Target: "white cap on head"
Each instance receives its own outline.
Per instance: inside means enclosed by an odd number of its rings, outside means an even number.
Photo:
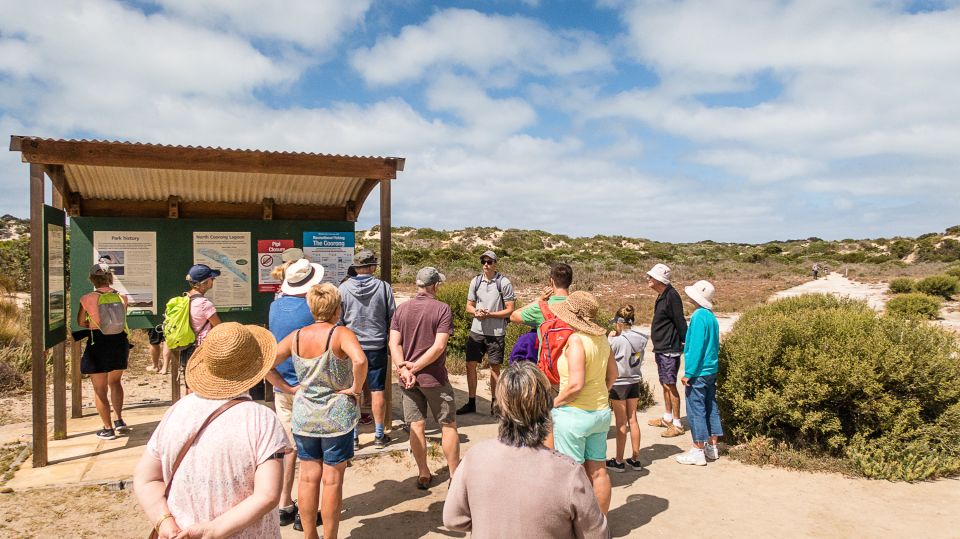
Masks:
[[[657,263],[652,269],[647,272],[647,275],[666,285],[671,284],[671,271],[669,267],[661,263]]]
[[[690,286],[684,288],[685,293],[695,302],[699,305],[709,310],[713,310],[713,301],[715,293],[715,288],[713,284],[705,280],[700,280]]]

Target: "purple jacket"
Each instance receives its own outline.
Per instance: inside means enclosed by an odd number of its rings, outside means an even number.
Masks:
[[[535,362],[538,360],[537,353],[537,347],[538,347],[536,330],[535,329],[520,336],[517,340],[510,353],[509,360],[511,364],[521,361],[531,361]]]

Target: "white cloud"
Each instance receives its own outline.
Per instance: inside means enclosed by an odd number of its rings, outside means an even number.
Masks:
[[[226,27],[245,36],[274,39],[293,43],[309,49],[320,50],[328,48],[360,22],[371,4],[371,0],[276,0],[265,3],[259,0],[157,0],[167,11],[195,22]]]
[[[536,120],[536,111],[521,98],[492,99],[474,80],[444,74],[428,87],[426,95],[428,105],[432,110],[452,112],[464,120],[467,128],[460,143],[478,146],[484,146],[501,141],[504,137],[533,124]]]
[[[691,157],[694,161],[704,164],[723,168],[737,175],[759,183],[775,182],[800,176],[805,176],[822,171],[826,168],[825,163],[809,159],[795,157],[787,155],[759,154],[735,148],[705,150],[696,153]]]
[[[405,26],[397,36],[381,38],[371,48],[355,50],[352,56],[352,64],[369,83],[380,85],[396,84],[418,80],[433,69],[455,66],[465,68],[484,78],[495,78],[522,73],[538,75],[564,75],[610,69],[612,61],[607,50],[591,34],[550,28],[535,20],[517,16],[490,15],[471,10],[447,9],[436,13],[420,26]]]

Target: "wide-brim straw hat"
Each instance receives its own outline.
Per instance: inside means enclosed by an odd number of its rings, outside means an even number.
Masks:
[[[260,326],[244,325],[234,322],[226,322],[214,326],[208,333],[203,343],[199,345],[189,360],[185,376],[188,386],[201,397],[212,399],[226,399],[242,394],[261,381],[273,366],[277,347],[276,340],[270,331]]]
[[[577,291],[570,294],[565,301],[551,306],[551,311],[560,319],[574,329],[592,335],[605,335],[607,330],[594,321],[598,317],[599,305],[597,300],[592,294],[582,291]]]
[[[713,284],[705,280],[700,280],[692,285],[684,288],[686,295],[699,305],[709,310],[713,310],[713,301],[715,293],[715,288]]]

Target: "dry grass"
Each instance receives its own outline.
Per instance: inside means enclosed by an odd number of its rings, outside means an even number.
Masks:
[[[790,448],[787,444],[765,437],[757,437],[745,443],[729,448],[728,454],[731,458],[748,464],[762,466],[772,466],[811,472],[838,473],[849,476],[862,476],[848,460],[818,455]]]

